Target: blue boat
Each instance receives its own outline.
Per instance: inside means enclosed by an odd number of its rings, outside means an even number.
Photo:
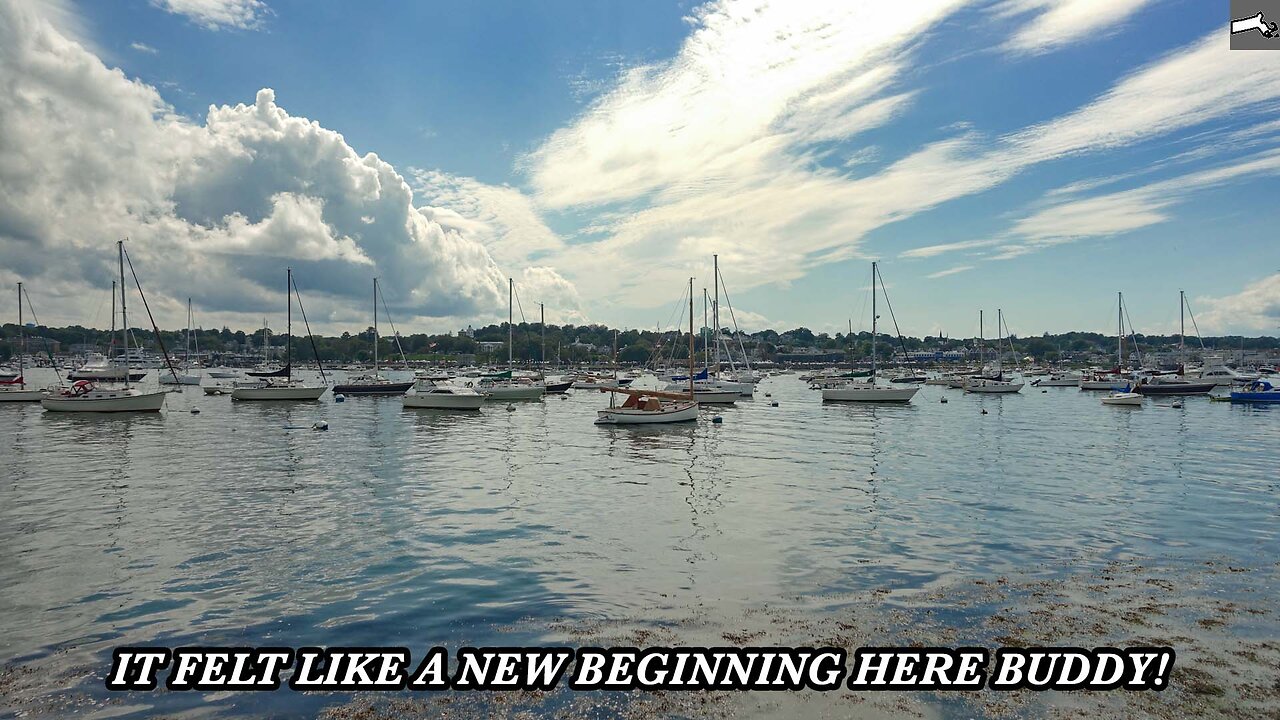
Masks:
[[[1269,382],[1260,380],[1250,383],[1243,391],[1230,393],[1231,402],[1258,403],[1280,403],[1280,388],[1276,388]]]

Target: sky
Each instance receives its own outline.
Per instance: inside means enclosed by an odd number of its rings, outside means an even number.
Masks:
[[[920,0],[910,3],[784,0],[639,3],[624,0],[326,3],[303,0],[0,0],[0,283],[25,282],[41,323],[108,326],[116,240],[123,237],[159,325],[182,327],[189,296],[202,327],[283,325],[285,268],[293,266],[312,326],[323,332],[357,331],[371,324],[371,280],[377,276],[400,332],[438,332],[504,320],[509,277],[515,279],[519,318],[536,321],[543,302],[548,322],[652,328],[676,325],[690,276],[698,296],[713,286],[712,255],[717,255],[734,322],[743,329],[869,329],[870,261],[878,260],[894,318],[904,335],[975,336],[981,309],[992,337],[998,308],[1014,334],[1114,329],[1117,291],[1139,333],[1175,332],[1183,289],[1201,333],[1280,335],[1280,50],[1231,51],[1226,0]]]

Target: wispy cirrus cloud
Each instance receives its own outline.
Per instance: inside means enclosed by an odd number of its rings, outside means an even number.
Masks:
[[[926,275],[927,279],[937,279],[965,272],[974,269],[975,266],[971,265],[964,265],[960,266],[956,266],[943,270]]]
[[[130,48],[138,52],[149,54],[157,54],[158,52],[155,48],[138,41],[130,43]]]
[[[1093,40],[1119,31],[1125,23],[1141,12],[1153,0],[1131,0],[1127,2],[1116,2],[1112,0],[1006,0],[994,7],[995,14],[1003,20],[1011,20],[1021,24],[1012,34],[1004,49],[1013,53],[1043,54],[1073,42]]]

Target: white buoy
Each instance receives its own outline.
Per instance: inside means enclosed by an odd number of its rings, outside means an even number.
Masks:
[[[1172,408],[1176,408],[1179,409],[1183,407],[1183,405],[1181,401],[1179,401],[1175,400],[1171,405]]]

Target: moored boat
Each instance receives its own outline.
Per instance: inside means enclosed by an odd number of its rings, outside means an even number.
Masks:
[[[487,397],[472,389],[441,383],[428,379],[420,379],[414,386],[413,390],[403,397],[403,407],[410,408],[467,410],[479,410]]]
[[[878,334],[876,302],[877,298],[876,288],[879,277],[878,263],[873,261],[871,291],[872,301],[871,364],[870,371],[866,379],[849,378],[844,382],[822,387],[822,401],[851,402],[910,402],[920,387],[888,387],[877,384],[877,364],[876,339]]]
[[[1258,380],[1251,383],[1240,391],[1234,391],[1230,393],[1230,400],[1234,403],[1280,403],[1280,388],[1274,387],[1270,381]]]
[[[18,331],[19,335],[18,352],[18,367],[15,373],[6,372],[0,376],[0,402],[32,402],[41,401],[47,394],[47,390],[28,387],[25,381],[25,361],[26,347],[25,328],[23,322],[23,282],[17,282],[18,302]]]
[[[322,383],[318,385],[310,385],[301,380],[295,380],[292,376],[292,298],[297,291],[293,280],[291,268],[288,268],[286,293],[287,315],[286,358],[285,364],[281,371],[257,374],[248,373],[257,379],[234,383],[230,393],[231,399],[241,401],[317,401],[329,388],[324,378],[324,371],[316,352],[316,360],[322,376]],[[305,320],[305,310],[302,310],[301,299],[299,295],[299,304]]]

